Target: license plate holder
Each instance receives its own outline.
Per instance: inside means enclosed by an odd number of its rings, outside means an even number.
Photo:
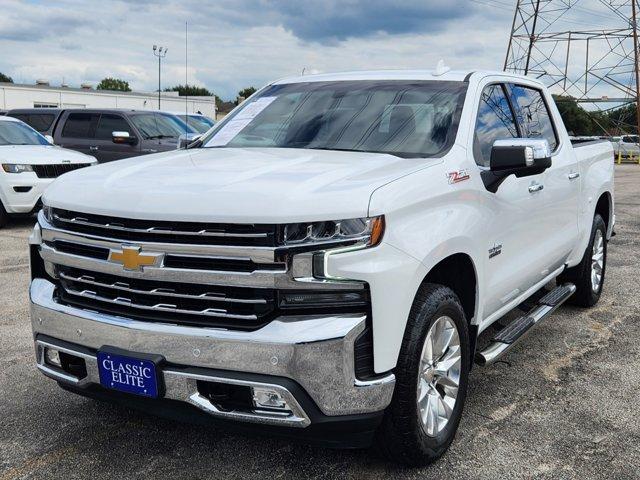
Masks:
[[[97,359],[100,381],[101,385],[108,389],[135,395],[152,398],[158,398],[164,394],[160,366],[163,360],[163,356],[130,352],[118,348],[105,346],[100,349],[97,354]]]

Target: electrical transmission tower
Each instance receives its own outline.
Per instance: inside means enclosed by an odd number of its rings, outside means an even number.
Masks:
[[[625,125],[617,125],[619,131],[629,127],[637,127],[640,133],[640,78],[638,74],[639,52],[637,17],[640,13],[640,0],[517,0],[507,52],[504,64],[504,70],[530,75],[542,79],[554,93],[572,97],[578,102],[591,104],[599,110],[603,102],[613,103],[615,108],[636,103],[636,119]]]

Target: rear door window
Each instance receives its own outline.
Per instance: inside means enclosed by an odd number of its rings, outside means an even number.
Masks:
[[[113,114],[101,114],[99,122],[96,131],[95,138],[103,140],[112,140],[112,132],[127,132],[132,135],[131,129],[128,123],[121,115]]]
[[[480,166],[488,167],[489,165],[492,147],[495,141],[505,139],[514,138],[518,137],[518,131],[513,113],[510,106],[504,87],[500,84],[486,86],[482,93],[474,134],[474,156],[476,163]]]
[[[510,85],[511,97],[521,129],[523,138],[546,139],[553,152],[559,144],[550,113],[541,91],[533,88],[517,85]]]
[[[98,122],[99,114],[89,113],[71,113],[67,118],[62,133],[62,137],[75,138],[94,138],[97,122]]]

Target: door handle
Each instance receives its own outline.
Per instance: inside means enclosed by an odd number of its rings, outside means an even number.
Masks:
[[[569,180],[573,180],[578,178],[580,177],[580,173],[576,172],[573,172],[568,174],[568,178]]]
[[[96,151],[100,148],[97,146],[90,146],[89,149],[91,151]]]
[[[528,188],[529,192],[532,193],[534,193],[543,190],[544,186],[543,184],[536,183],[532,183]]]

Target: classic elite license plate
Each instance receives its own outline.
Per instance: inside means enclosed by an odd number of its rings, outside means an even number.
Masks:
[[[99,351],[97,355],[98,365],[101,385],[107,388],[133,394],[149,397],[156,398],[159,394],[157,370],[157,363],[151,360],[131,357],[108,351]]]

